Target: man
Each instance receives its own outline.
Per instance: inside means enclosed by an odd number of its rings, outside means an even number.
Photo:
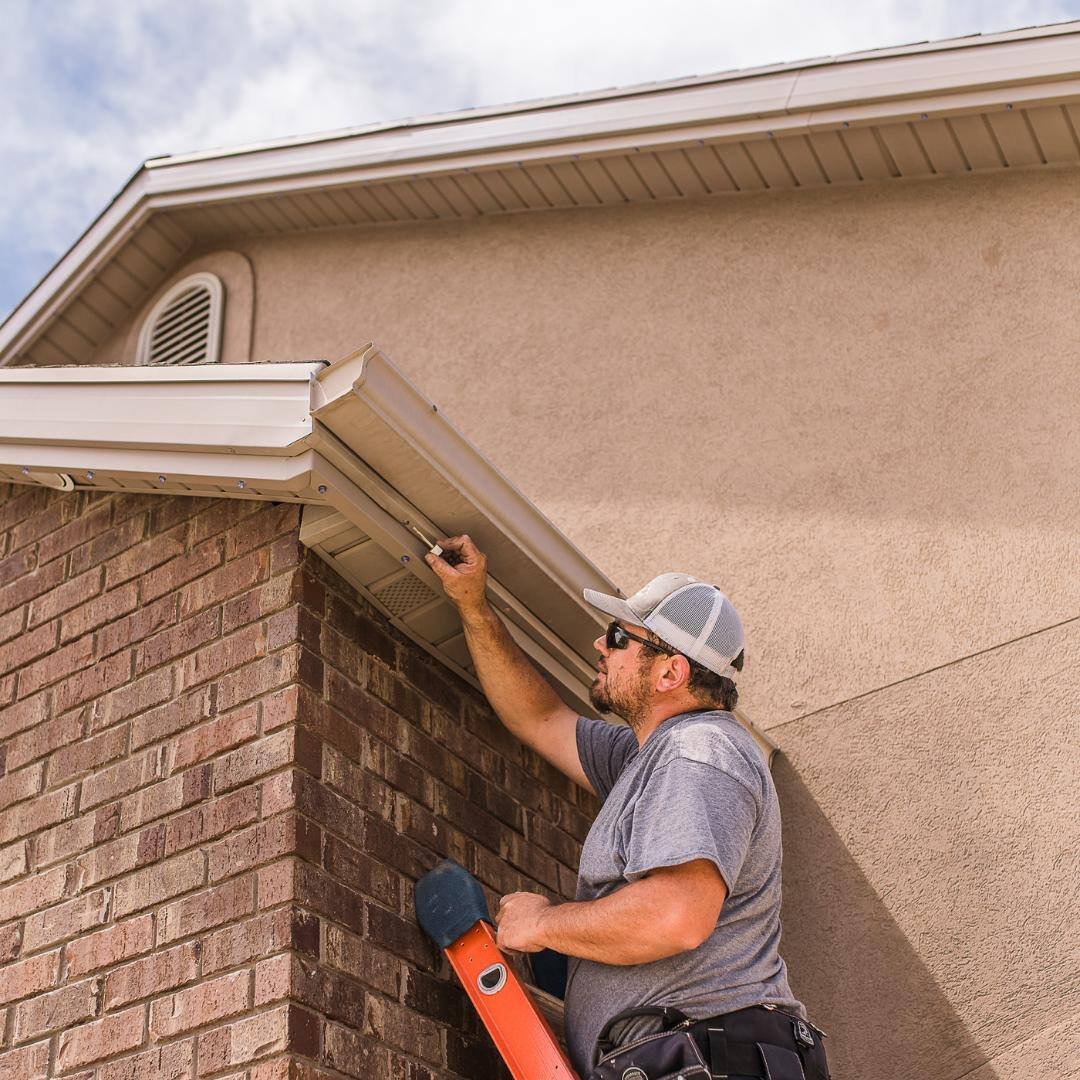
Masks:
[[[571,1060],[583,1077],[591,1070],[595,1043],[606,1023],[623,1010],[656,1005],[675,1006],[697,1021],[715,1017],[712,1035],[701,1024],[692,1029],[717,1076],[768,1076],[781,1080],[827,1076],[819,1035],[806,1023],[803,1007],[791,992],[780,954],[780,817],[770,773],[750,735],[730,713],[738,698],[733,679],[743,664],[743,632],[736,610],[717,588],[681,574],[661,574],[628,601],[585,590],[586,601],[615,619],[594,644],[600,655],[590,697],[596,709],[621,715],[628,727],[580,717],[560,700],[513,640],[486,598],[486,558],[466,535],[440,542],[455,564],[429,553],[426,559],[459,612],[481,686],[502,723],[533,750],[604,801],[582,849],[576,901],[556,905],[540,894],[520,892],[503,898],[496,918],[499,946],[526,953],[551,948],[570,957],[566,999],[566,1031]],[[655,1027],[656,1021],[637,1017],[616,1027],[612,1040],[619,1046]]]

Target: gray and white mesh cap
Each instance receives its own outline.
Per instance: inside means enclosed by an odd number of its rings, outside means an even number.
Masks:
[[[734,679],[738,673],[731,663],[744,650],[744,634],[740,619],[730,600],[716,587],[685,574],[671,572],[657,576],[631,597],[624,599],[588,589],[583,593],[586,603],[618,619],[645,627],[679,652],[719,675]]]

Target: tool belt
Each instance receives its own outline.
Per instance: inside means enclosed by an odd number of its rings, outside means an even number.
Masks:
[[[695,1021],[673,1007],[646,1007],[627,1010],[614,1016],[600,1033],[594,1055],[594,1067],[586,1080],[721,1080],[729,1076],[763,1078],[767,1080],[830,1080],[823,1043],[824,1033],[803,1019],[770,1006],[755,1006],[716,1017]],[[664,1029],[614,1049],[609,1035],[615,1024],[639,1016],[659,1016]]]

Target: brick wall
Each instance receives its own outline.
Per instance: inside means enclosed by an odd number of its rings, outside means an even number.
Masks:
[[[65,1076],[83,1080],[353,1078],[491,1078],[504,1074],[446,965],[414,923],[411,883],[446,854],[467,865],[493,894],[527,887],[570,896],[581,838],[594,808],[585,795],[505,734],[477,695],[395,631],[296,541],[300,510],[295,506],[150,496],[77,494],[0,487],[0,1080]]]

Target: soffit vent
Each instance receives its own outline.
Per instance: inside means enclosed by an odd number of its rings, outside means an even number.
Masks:
[[[223,302],[223,288],[219,279],[211,273],[199,273],[185,278],[169,289],[153,308],[145,322],[139,340],[138,363],[147,366],[181,366],[214,363],[219,360],[220,333]]]

